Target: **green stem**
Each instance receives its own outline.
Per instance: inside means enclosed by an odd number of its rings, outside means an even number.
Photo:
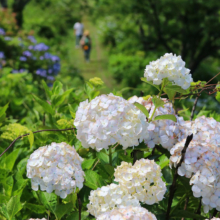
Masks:
[[[151,122],[157,108],[155,107],[151,116],[149,120],[147,121],[150,122]],[[160,98],[161,95],[164,87],[164,79],[162,83],[161,89],[158,96]]]
[[[112,146],[110,146],[109,149],[109,163],[112,167]]]

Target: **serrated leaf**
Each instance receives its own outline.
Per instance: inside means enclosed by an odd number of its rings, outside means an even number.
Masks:
[[[9,218],[9,220],[12,220],[13,218],[16,214],[17,213],[23,208],[21,203],[20,202],[20,197],[18,196],[13,196],[9,201],[7,204],[7,210]]]
[[[25,206],[27,208],[33,212],[36,213],[42,214],[46,212],[46,210],[44,206],[43,205],[39,205],[28,203],[26,203]]]
[[[44,111],[52,115],[54,114],[54,111],[51,105],[45,101],[37,97],[36,95],[32,94],[32,95],[36,102],[37,102],[43,107]]]
[[[147,109],[145,108],[146,107],[141,104],[137,102],[135,102],[134,104],[140,111],[141,109],[141,113],[142,111],[148,119],[149,117],[149,113]]]
[[[55,208],[54,213],[57,217],[59,219],[60,219],[66,214],[70,212],[71,212],[72,208],[73,208],[73,204],[72,203],[69,203],[65,204],[57,204]]]
[[[57,197],[54,193],[40,192],[39,193],[39,198],[41,202],[44,206],[47,209],[54,213],[54,210],[56,206],[57,202]]]
[[[101,176],[96,173],[96,172],[90,170],[86,170],[88,171],[85,171],[85,182],[84,184],[90,188],[94,190],[98,188],[103,186],[104,184],[104,183]]]
[[[164,114],[166,115],[161,115],[157,116],[153,119],[154,121],[157,120],[171,120],[175,122],[177,122],[177,120],[175,116],[176,115],[168,114]]]
[[[41,81],[44,88],[46,94],[49,99],[51,99],[52,93],[44,80]]]
[[[157,85],[153,84],[153,82],[149,81],[147,81],[147,79],[143,77],[141,77],[141,79],[142,81],[147,83],[152,86],[153,86],[160,91],[160,87]]]
[[[30,150],[32,148],[34,141],[34,135],[32,131],[29,131],[28,139],[30,144]]]
[[[0,109],[0,117],[4,115],[8,107],[9,103],[8,102],[5,106]]]
[[[83,164],[81,165],[83,170],[88,169],[90,169],[93,165],[96,160],[97,159],[83,159],[85,160],[81,163]]]
[[[155,96],[153,96],[152,101],[156,108],[161,107],[163,107],[165,103],[164,102],[164,101],[159,98]]]

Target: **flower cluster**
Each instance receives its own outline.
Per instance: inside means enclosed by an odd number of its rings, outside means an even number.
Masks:
[[[207,118],[204,116],[202,116],[198,118],[192,123],[192,129],[194,134],[194,138],[193,139],[198,141],[205,142],[209,144],[213,144],[217,146],[220,146],[220,122],[217,122],[215,119],[211,118]]]
[[[118,207],[123,206],[131,206],[138,207],[141,205],[140,204],[136,197],[129,194],[126,188],[119,186],[121,185],[111,184],[97,189],[90,192],[89,201],[90,201],[88,205],[87,206],[89,212],[96,217],[101,214],[108,212]]]
[[[127,207],[123,207],[117,208],[113,210],[100,215],[95,219],[100,220],[137,220],[156,220],[156,219],[155,215],[150,212],[146,209],[141,207],[135,207],[129,206]]]
[[[115,181],[119,182],[122,188],[127,189],[130,194],[135,196],[138,200],[149,205],[156,203],[162,200],[164,195],[166,191],[166,186],[161,177],[162,175],[160,167],[152,160],[145,159],[141,159],[136,161],[133,167],[131,163],[123,162],[115,170]]]
[[[153,116],[153,120],[156,116],[160,115],[169,114],[173,114],[177,118],[177,122],[175,122],[171,120],[158,120],[152,121],[149,123],[148,130],[149,135],[144,138],[145,143],[147,144],[149,148],[153,148],[156,144],[160,144],[165,148],[169,150],[179,141],[186,137],[190,132],[191,124],[190,122],[185,122],[182,117],[178,117],[175,113],[174,109],[171,103],[166,99],[162,99],[160,100],[164,101],[164,106],[162,107],[157,108]],[[128,101],[132,103],[137,102],[145,106],[145,108],[148,110],[150,118],[153,113],[155,108],[155,107],[152,101],[152,97],[148,97],[145,101],[145,99],[141,97],[134,96],[129,99],[130,100]]]
[[[27,166],[27,177],[31,179],[32,187],[33,190],[37,191],[39,186],[42,191],[46,191],[50,194],[54,189],[56,194],[62,198],[66,198],[67,195],[73,192],[77,187],[80,189],[83,187],[84,173],[81,167],[81,163],[83,159],[79,156],[74,147],[71,146],[63,142],[64,143],[53,143],[50,145],[41,147],[32,153],[28,161]]]
[[[82,146],[86,148],[90,147],[94,148],[98,151],[102,150],[103,148],[108,149],[108,146],[116,143],[120,143],[124,149],[131,146],[137,146],[142,140],[148,136],[147,128],[148,124],[146,121],[146,116],[138,109],[134,105],[130,103],[126,100],[121,97],[111,94],[107,95],[102,95],[97,97],[90,102],[87,101],[81,102],[79,107],[76,113],[76,117],[74,123],[77,129],[77,138],[82,142]]]
[[[211,220],[220,220],[220,218],[213,217]],[[208,220],[210,219],[205,219]]]
[[[181,56],[177,56],[172,54],[173,53],[167,53],[159,59],[155,61],[150,62],[150,64],[146,66],[145,70],[144,75],[148,81],[153,81],[153,84],[160,85],[162,82],[164,78],[166,78],[174,84],[179,86],[185,89],[189,88],[192,81],[193,81],[189,69],[185,68],[185,63],[181,58]]]
[[[184,160],[178,170],[178,174],[182,176],[187,176],[185,177],[191,178],[190,183],[192,185],[192,190],[195,197],[202,197],[202,202],[205,212],[208,212],[210,209],[215,208],[220,211],[220,177],[219,172],[220,164],[220,160],[218,156],[220,153],[220,149],[216,145],[198,141],[193,139],[190,144],[186,151]],[[185,143],[185,139],[175,145],[170,152],[172,156],[171,156],[170,160],[171,164],[177,165],[181,157],[181,152]]]
[[[28,220],[47,220],[46,218],[38,219],[40,218],[33,219],[35,218],[31,218]]]

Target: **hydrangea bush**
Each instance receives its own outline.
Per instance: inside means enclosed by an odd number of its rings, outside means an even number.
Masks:
[[[142,80],[158,90],[158,94],[151,96],[145,94],[139,97],[134,96],[126,100],[118,90],[108,94],[100,94],[99,90],[103,85],[102,80],[96,77],[85,83],[84,89],[69,89],[64,91],[61,83],[56,81],[51,89],[44,82],[45,100],[33,94],[33,101],[37,109],[33,110],[38,117],[37,121],[30,120],[28,115],[20,122],[13,119],[7,112],[8,104],[0,108],[0,134],[1,139],[0,172],[0,219],[74,219],[121,220],[126,219],[133,220],[144,219],[148,220],[193,219],[218,219],[220,208],[220,150],[220,124],[219,119],[197,114],[196,105],[199,97],[203,91],[207,91],[211,94],[215,94],[217,101],[220,101],[219,84],[193,82],[190,73],[181,57],[171,54],[166,54],[159,59],[147,65]],[[56,63],[58,58],[44,52],[48,49],[46,45],[33,43],[29,49],[24,51],[20,61],[30,58],[34,52],[44,53],[42,60],[49,59]],[[176,110],[175,102],[193,95],[197,96],[192,110]],[[191,120],[186,120],[183,113],[191,114]],[[5,34],[4,30],[0,29],[0,33]],[[33,36],[28,39],[34,41]],[[5,55],[1,54],[2,61]]]

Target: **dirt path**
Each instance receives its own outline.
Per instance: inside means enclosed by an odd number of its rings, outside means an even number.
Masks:
[[[105,83],[106,87],[103,91],[104,92],[109,92],[113,90],[116,86],[116,83],[111,74],[108,70],[108,56],[107,51],[101,44],[98,33],[97,29],[94,24],[93,24],[85,17],[83,20],[84,27],[90,31],[90,33],[92,41],[91,59],[89,63],[84,62],[83,51],[79,48],[75,48],[75,38],[70,36],[69,39],[69,43],[68,41],[69,47],[68,56],[70,59],[79,70],[81,75],[83,76],[85,80],[87,80],[94,77],[98,77],[102,79]],[[73,32],[69,34],[73,36]]]

